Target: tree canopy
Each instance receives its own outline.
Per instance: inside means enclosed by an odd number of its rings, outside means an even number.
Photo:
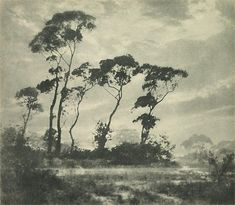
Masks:
[[[132,121],[136,122],[140,121],[142,126],[141,137],[141,143],[145,143],[148,140],[149,136],[150,129],[154,128],[157,120],[158,122],[160,119],[156,117],[153,113],[155,107],[164,100],[166,96],[170,93],[174,91],[178,84],[178,80],[181,78],[186,78],[188,75],[186,71],[179,69],[175,69],[171,67],[161,67],[156,65],[144,64],[142,66],[138,67],[134,72],[135,75],[139,73],[144,74],[145,78],[144,77],[144,82],[142,86],[143,91],[147,93],[146,94],[137,98],[133,108],[136,109],[140,107],[143,108],[148,108],[148,112],[142,114]]]

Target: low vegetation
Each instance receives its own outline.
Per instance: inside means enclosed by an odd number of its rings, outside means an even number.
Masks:
[[[98,157],[97,152],[100,150],[88,151],[75,150],[71,153],[65,152],[56,164],[56,158],[48,157],[47,153],[39,150],[32,149],[28,144],[27,140],[22,141],[21,132],[12,127],[4,130],[2,134],[2,143],[1,152],[3,165],[1,172],[1,200],[2,204],[10,205],[59,204],[63,205],[66,204],[92,204],[97,205],[108,204],[157,204],[234,204],[234,153],[227,153],[222,156],[210,153],[208,160],[208,165],[209,169],[205,170],[197,169],[185,169],[175,165],[171,160],[173,146],[168,146],[154,142],[150,142],[144,145],[136,144],[123,144],[116,147],[111,150],[107,150]],[[53,164],[58,168],[52,170]],[[167,142],[164,137],[163,141]],[[78,167],[82,166],[86,168]]]

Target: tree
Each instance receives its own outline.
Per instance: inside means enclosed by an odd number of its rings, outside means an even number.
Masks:
[[[47,21],[43,30],[36,35],[29,45],[33,53],[41,53],[49,55],[49,58],[61,59],[62,63],[63,73],[63,83],[62,87],[60,91],[60,96],[57,115],[57,127],[58,137],[56,147],[56,153],[60,153],[61,147],[61,135],[62,131],[61,126],[61,119],[64,109],[64,103],[68,94],[68,85],[70,77],[73,64],[74,57],[77,49],[77,44],[81,42],[83,37],[83,30],[92,30],[96,27],[94,23],[95,19],[94,17],[85,13],[81,11],[66,11],[66,12],[54,14],[51,20]],[[52,127],[49,128],[52,130]]]
[[[113,117],[117,110],[120,104],[121,100],[123,96],[123,89],[131,80],[132,75],[133,77],[133,72],[138,66],[139,65],[132,56],[128,54],[129,55],[124,55],[115,57],[112,59],[101,60],[99,64],[100,64],[100,72],[98,78],[98,83],[101,87],[102,85],[106,91],[115,99],[116,103],[114,108],[110,115],[107,123],[102,122],[98,122],[97,125],[97,132],[95,136],[95,141],[96,141],[98,145],[98,149],[104,149],[105,145],[107,141],[107,137],[110,133],[110,128]]]
[[[32,87],[27,87],[22,89],[17,92],[15,98],[19,101],[19,105],[23,107],[26,107],[26,110],[22,117],[23,117],[23,125],[21,135],[23,140],[27,127],[27,125],[33,113],[40,112],[42,112],[43,111],[42,106],[39,102],[38,104],[38,94],[39,94],[36,88]]]
[[[41,81],[37,86],[37,90],[38,88],[41,92],[42,93],[50,93],[54,88],[54,92],[52,101],[50,106],[49,123],[48,135],[47,146],[48,144],[47,149],[48,153],[51,153],[52,149],[53,141],[53,119],[55,118],[54,113],[54,108],[57,100],[59,85],[60,79],[61,81],[61,77],[60,75],[62,71],[62,69],[59,65],[61,60],[61,57],[58,61],[57,58],[53,58],[49,57],[50,61],[56,61],[57,66],[55,67],[56,68],[52,67],[49,69],[49,73],[53,76],[52,79],[47,79],[43,81]]]
[[[94,87],[96,83],[96,75],[98,71],[98,69],[96,69],[92,68],[88,61],[80,65],[80,67],[76,68],[72,71],[72,76],[76,77],[76,82],[80,85],[71,88],[70,91],[72,92],[70,92],[73,97],[72,99],[76,102],[75,114],[75,118],[69,130],[69,132],[71,140],[71,150],[72,152],[74,147],[75,141],[73,135],[73,130],[77,123],[79,118],[80,113],[79,111],[80,105],[82,102],[86,93]]]
[[[233,163],[235,155],[233,152],[227,153],[224,155],[223,156],[221,161],[220,157],[221,159],[221,156],[216,156],[213,152],[209,152],[208,159],[209,164],[211,167],[210,173],[213,180],[217,182],[219,184],[223,182],[226,178],[226,174],[229,172],[230,172],[234,171],[234,167]]]
[[[149,138],[149,133],[151,129],[155,127],[157,121],[161,120],[155,116],[153,112],[157,105],[163,101],[168,94],[174,91],[178,84],[177,81],[181,78],[185,78],[188,76],[187,72],[179,69],[174,69],[170,67],[160,67],[155,65],[145,64],[135,70],[135,74],[142,73],[145,75],[145,80],[142,88],[147,94],[139,97],[135,103],[134,108],[135,109],[140,107],[148,109],[148,112],[144,113],[137,117],[138,118],[132,121],[136,122],[140,121],[142,126],[141,135],[141,139],[140,143],[142,144],[146,142]]]

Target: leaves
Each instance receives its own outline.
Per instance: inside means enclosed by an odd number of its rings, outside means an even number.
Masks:
[[[127,54],[127,55],[118,56],[111,59],[101,60],[100,63],[99,86],[100,85],[102,86],[109,83],[113,86],[117,85],[118,86],[122,86],[128,84],[131,80],[131,78],[133,74],[134,68],[135,70],[137,66],[138,68],[138,64],[131,55]]]
[[[77,68],[76,68],[72,71],[72,75],[79,77],[77,76],[83,76],[86,72],[86,71],[90,72],[89,71],[91,67],[90,63],[88,62],[86,62],[82,64]]]
[[[58,74],[61,72],[62,72],[62,67],[60,66],[55,67],[57,68],[53,68],[53,67],[49,69],[49,71],[48,72],[53,75]]]
[[[45,26],[42,31],[37,34],[34,39],[30,42],[29,47],[30,47],[32,52],[35,53],[46,52],[53,51],[59,48],[67,46],[66,45],[65,40],[61,39],[60,34],[61,32],[59,27],[54,25],[47,25],[49,26]]]
[[[92,29],[95,27],[94,23],[95,19],[94,17],[85,13],[81,11],[66,11],[62,13],[57,13],[53,15],[52,19],[46,22],[46,25],[50,25],[52,24],[60,26],[64,25],[69,22],[73,22],[73,21],[77,23],[78,24],[78,28],[83,29],[81,28],[86,28],[91,30]]]
[[[47,21],[42,31],[38,33],[30,43],[29,46],[32,52],[34,53],[47,52],[56,51],[59,49],[68,45],[67,42],[78,42],[82,40],[82,30],[85,29],[91,30],[95,28],[95,23],[94,25],[95,17],[88,15],[81,11],[67,11],[62,13],[58,13],[53,16],[51,20]],[[46,59],[50,61],[50,58]]]
[[[148,93],[146,94],[148,95],[139,97],[135,103],[134,108],[143,107],[147,107],[145,106],[152,107],[157,103],[157,102],[155,98],[150,94],[152,93]]]
[[[32,109],[33,110],[39,112],[43,112],[43,109],[41,104],[39,103],[34,103],[34,105],[33,103],[31,107]]]
[[[173,78],[177,76],[182,77],[184,78],[188,76],[187,72],[179,69],[174,69],[171,67],[164,67],[152,66],[152,68],[151,69],[147,71],[147,74],[145,78],[146,81],[156,80],[163,81],[169,81],[173,79]]]
[[[132,121],[135,122],[141,121],[142,126],[147,130],[151,129],[152,128],[156,125],[156,121],[160,121],[160,119],[150,114],[145,113],[143,114],[138,117],[136,117],[138,118]]]
[[[30,112],[31,110],[37,112],[43,112],[42,106],[39,102],[38,104],[38,95],[39,93],[37,89],[33,87],[27,87],[22,89],[16,93],[16,97],[19,102],[20,106],[25,106],[27,109],[28,117],[30,114]],[[24,122],[25,123],[26,123],[25,119],[26,115],[27,114],[23,114]]]
[[[47,56],[46,61],[53,61],[57,60],[57,56],[56,55],[52,55],[48,57]]]
[[[134,68],[138,66],[138,62],[136,62],[132,55],[128,54],[126,55],[118,56],[114,58],[114,60],[115,64],[123,67],[132,67]]]
[[[37,89],[40,90],[41,93],[47,93],[49,92],[54,88],[55,84],[55,79],[50,80],[48,79],[46,80],[41,82],[37,85]]]
[[[32,87],[27,87],[22,89],[16,93],[16,98],[19,99],[23,97],[26,97],[37,98],[38,94],[39,94],[36,88]]]
[[[97,123],[96,132],[94,136],[94,139],[97,144],[98,144],[98,148],[104,148],[105,144],[106,143],[109,138],[110,140],[111,135],[109,134],[111,134],[111,130],[108,128],[106,123],[100,121]]]

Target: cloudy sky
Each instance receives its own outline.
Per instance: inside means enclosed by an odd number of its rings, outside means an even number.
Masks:
[[[154,135],[167,134],[172,142],[178,144],[193,134],[204,134],[210,137],[215,142],[234,138],[235,128],[235,39],[235,0],[229,0],[82,0],[2,0],[1,5],[1,91],[1,106],[2,126],[9,124],[20,124],[22,111],[16,104],[14,98],[16,91],[23,87],[34,86],[47,76],[48,65],[40,55],[31,53],[28,45],[31,40],[43,27],[45,22],[51,18],[54,13],[70,10],[81,10],[96,17],[97,29],[85,35],[76,56],[76,66],[87,60],[96,66],[101,59],[111,58],[115,56],[130,53],[141,63],[147,63],[184,69],[189,73],[189,77],[181,82],[178,88],[156,109],[155,113],[161,120],[152,132]],[[97,87],[87,95],[81,107],[81,114],[76,130],[76,141],[83,147],[92,147],[93,134],[97,120],[106,121],[109,114],[114,106],[114,99],[103,89]],[[143,81],[142,77],[137,77],[125,88],[123,101],[113,120],[112,128],[114,141],[119,136],[128,136],[132,138],[140,132],[140,125],[131,122],[139,113],[130,111],[137,97],[142,94],[141,86]],[[39,135],[43,134],[48,123],[48,106],[49,96],[41,96],[45,111],[33,118],[29,125],[28,131]],[[74,116],[72,112],[66,118],[63,134],[63,140],[69,142],[68,129]]]

